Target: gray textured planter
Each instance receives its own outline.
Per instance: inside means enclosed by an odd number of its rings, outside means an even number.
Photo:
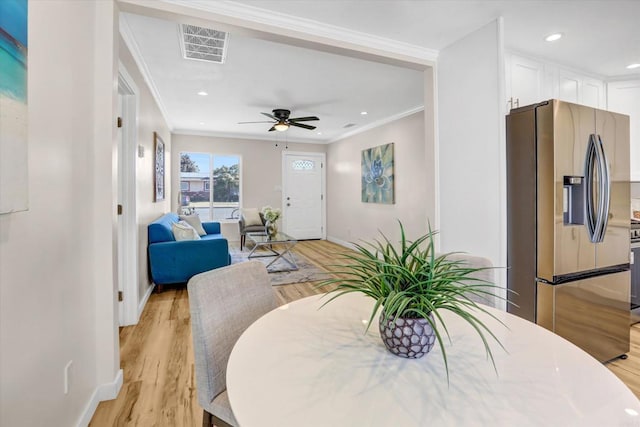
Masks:
[[[402,318],[394,319],[393,316],[385,322],[384,320],[385,316],[384,312],[380,314],[379,325],[380,335],[387,349],[392,353],[400,357],[409,358],[420,358],[429,352],[433,347],[436,339],[435,334],[428,320],[424,318]],[[433,316],[431,313],[430,317],[433,321]]]

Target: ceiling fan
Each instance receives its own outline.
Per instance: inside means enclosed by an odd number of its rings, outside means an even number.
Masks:
[[[271,114],[263,112],[261,114],[275,121],[242,122],[237,123],[239,124],[260,123],[272,123],[273,125],[268,131],[286,131],[291,126],[299,127],[310,130],[316,129],[316,127],[298,122],[311,121],[316,121],[320,119],[315,116],[300,117],[294,118],[290,118],[290,110],[286,109],[274,109]]]

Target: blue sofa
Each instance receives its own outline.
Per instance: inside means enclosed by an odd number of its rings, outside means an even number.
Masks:
[[[151,276],[159,291],[161,290],[163,285],[185,283],[194,275],[228,265],[231,263],[227,240],[221,233],[220,222],[203,222],[202,225],[207,234],[196,240],[176,241],[172,231],[172,224],[179,221],[178,215],[174,213],[167,213],[148,225],[148,252]]]

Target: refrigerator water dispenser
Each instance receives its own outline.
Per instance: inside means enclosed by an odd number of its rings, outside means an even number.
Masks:
[[[564,176],[563,183],[563,221],[565,225],[579,225],[584,224],[584,177],[580,176]]]

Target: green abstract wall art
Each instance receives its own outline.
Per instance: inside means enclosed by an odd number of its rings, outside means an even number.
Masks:
[[[361,194],[362,202],[367,203],[394,204],[394,144],[391,143],[363,150],[362,151],[361,163],[362,185],[362,192]]]

